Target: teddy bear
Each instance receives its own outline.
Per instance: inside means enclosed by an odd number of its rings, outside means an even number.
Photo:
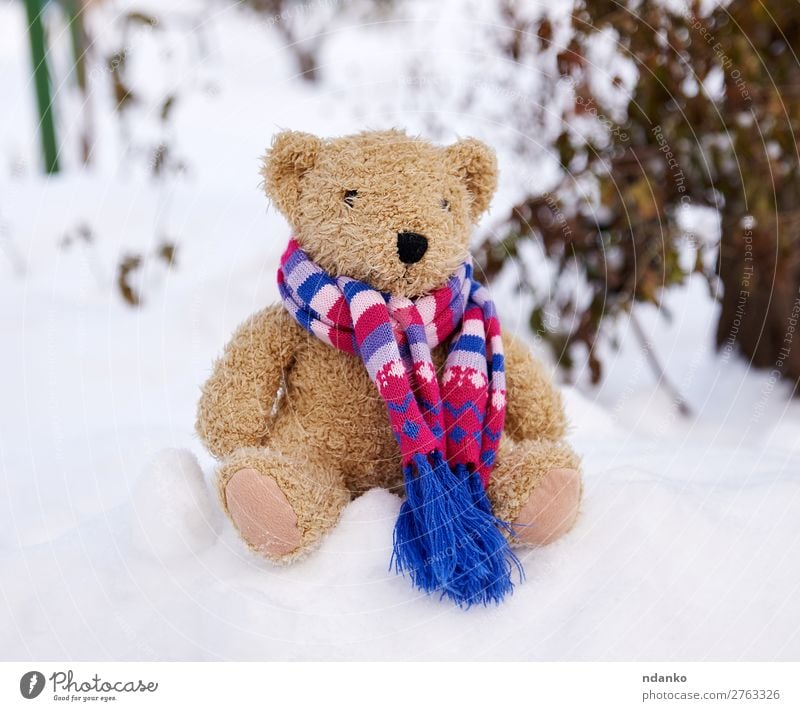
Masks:
[[[287,219],[293,235],[278,276],[284,303],[269,306],[247,319],[235,332],[202,388],[195,430],[218,463],[216,479],[221,506],[249,548],[275,563],[288,563],[310,552],[336,523],[348,501],[378,486],[407,497],[395,530],[395,564],[425,590],[438,590],[468,603],[480,598],[472,572],[503,576],[486,563],[505,545],[542,546],[568,533],[577,518],[582,492],[579,458],[565,441],[566,419],[560,395],[544,368],[515,336],[500,330],[488,293],[473,276],[469,250],[472,229],[489,206],[498,182],[495,152],[471,137],[443,147],[395,129],[327,139],[292,130],[276,135],[262,162],[263,185],[268,198]],[[470,577],[469,590],[457,582]]]

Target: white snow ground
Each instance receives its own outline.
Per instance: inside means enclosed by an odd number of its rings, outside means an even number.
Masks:
[[[4,334],[0,373],[0,655],[4,659],[664,659],[800,659],[800,533],[800,404],[789,399],[789,387],[711,348],[714,306],[699,280],[667,297],[672,322],[645,307],[638,314],[694,414],[681,419],[656,384],[624,322],[617,325],[622,349],[606,353],[607,376],[597,389],[588,385],[583,372],[565,389],[574,445],[584,456],[586,488],[582,515],[574,531],[552,547],[524,553],[527,580],[501,608],[462,611],[416,593],[407,581],[388,571],[392,527],[400,501],[385,491],[373,491],[353,502],[318,552],[291,567],[277,568],[255,558],[241,545],[209,491],[212,463],[191,431],[198,388],[233,327],[248,314],[275,299],[274,270],[288,231],[257,190],[257,158],[277,127],[288,126],[330,135],[358,129],[364,83],[326,93],[298,85],[275,37],[232,11],[218,12],[210,26],[215,59],[194,79],[218,83],[218,92],[198,92],[176,106],[175,136],[191,167],[188,177],[160,188],[141,176],[117,174],[114,123],[97,108],[102,148],[96,169],[44,180],[33,169],[36,147],[19,4],[0,4],[0,92],[12,109],[0,117],[0,160],[0,206],[0,319]],[[178,267],[169,271],[149,261],[142,280],[146,303],[139,310],[126,307],[114,287],[115,267],[122,252],[153,250],[157,223],[179,238]],[[368,125],[415,125],[414,107],[387,101]],[[363,29],[342,28],[328,53],[335,75],[336,57],[348,45],[374,53]],[[524,315],[506,288],[496,289],[506,328],[523,332]],[[63,235],[84,221],[97,237],[93,246],[59,247]],[[478,135],[492,140],[489,119],[459,116]],[[364,63],[378,78],[401,57],[390,55]],[[388,97],[398,76],[392,71],[369,91]],[[510,199],[507,189],[498,196],[496,215]]]

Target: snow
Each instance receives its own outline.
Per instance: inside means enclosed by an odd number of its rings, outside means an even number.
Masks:
[[[624,434],[607,432],[602,452],[596,445],[587,472],[584,512],[575,531],[551,547],[522,554],[528,578],[500,608],[463,611],[413,591],[407,582],[388,571],[392,525],[399,509],[399,498],[382,490],[371,491],[348,506],[341,521],[316,553],[294,565],[277,568],[249,554],[219,514],[194,456],[183,449],[160,453],[141,475],[128,502],[91,518],[52,541],[3,555],[4,597],[14,616],[3,624],[4,654],[13,658],[141,659],[532,659],[537,660],[650,659],[771,659],[797,656],[797,618],[790,595],[797,590],[796,547],[797,482],[781,470],[779,456],[760,462],[757,454],[742,455],[724,471],[690,478],[664,476],[665,452],[630,446],[622,463],[619,450]],[[684,448],[673,464],[690,471],[699,459],[707,463],[727,461],[727,449]],[[753,471],[770,473],[752,480]]]
[[[401,500],[377,489],[353,501],[318,551],[291,566],[275,567],[248,552],[220,511],[213,486],[213,463],[192,431],[200,384],[232,330],[247,315],[278,298],[273,275],[289,229],[258,192],[258,157],[279,126],[328,135],[399,124],[425,133],[425,112],[395,87],[421,45],[455,69],[463,57],[453,44],[478,32],[468,19],[445,25],[443,16],[458,17],[450,0],[436,17],[425,3],[412,4],[407,21],[370,28],[355,20],[338,24],[323,54],[326,82],[318,89],[299,83],[275,33],[232,8],[215,11],[207,23],[209,57],[198,64],[185,31],[169,36],[181,46],[173,55],[149,49],[152,37],[132,40],[138,78],[162,62],[175,61],[130,121],[135,147],[162,131],[153,115],[171,76],[197,85],[177,102],[170,136],[188,166],[186,175],[150,181],[141,161],[123,161],[124,142],[97,88],[98,161],[91,170],[80,171],[67,144],[64,174],[46,180],[36,172],[37,147],[19,4],[0,4],[0,90],[11,106],[0,118],[0,319],[5,331],[0,374],[0,659],[497,659],[576,660],[797,659],[800,655],[799,567],[800,545],[800,403],[791,399],[791,387],[713,345],[714,302],[698,277],[664,300],[672,319],[648,306],[636,314],[693,415],[683,418],[655,379],[625,318],[614,326],[619,349],[603,344],[604,380],[594,387],[580,368],[564,387],[572,445],[584,456],[585,494],[581,518],[569,536],[546,548],[522,552],[527,578],[502,607],[464,611],[420,594],[388,569],[392,529]],[[128,252],[146,258],[135,283],[144,296],[141,308],[129,308],[116,289],[116,264]],[[436,117],[458,132],[491,140],[494,114],[451,110]],[[502,279],[494,290],[506,329],[525,336],[525,307]],[[153,255],[164,234],[178,243],[177,266],[170,270]],[[379,49],[401,30],[415,39],[378,59]],[[507,181],[495,205],[495,219],[515,196]],[[500,165],[514,172],[513,152],[504,150]],[[74,237],[84,223],[92,232],[91,244]],[[67,112],[58,119],[67,127],[77,119]],[[423,41],[430,26],[437,42]],[[532,339],[540,358],[549,355]]]

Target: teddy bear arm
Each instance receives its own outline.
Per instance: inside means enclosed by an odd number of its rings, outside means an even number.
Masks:
[[[564,436],[566,429],[566,419],[560,394],[542,365],[536,361],[528,348],[508,334],[503,334],[507,388],[507,405],[505,431],[510,438],[515,441],[544,439],[557,440]]]
[[[301,344],[300,329],[281,306],[272,306],[254,315],[237,329],[221,357],[215,363],[212,374],[203,386],[197,414],[196,430],[212,454],[219,459],[242,447],[253,447],[262,444],[269,432],[275,403],[283,380],[294,359]]]

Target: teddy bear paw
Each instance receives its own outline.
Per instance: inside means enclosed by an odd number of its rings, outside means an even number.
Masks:
[[[529,545],[543,545],[553,542],[571,529],[577,518],[582,489],[580,473],[576,469],[568,468],[555,468],[546,473],[538,483],[513,524],[514,536],[517,542]]]
[[[253,468],[243,468],[233,473],[225,486],[225,498],[230,515],[242,538],[255,551],[272,558],[278,558],[288,555],[299,547],[302,537],[296,513],[276,481],[272,477],[265,475]]]

